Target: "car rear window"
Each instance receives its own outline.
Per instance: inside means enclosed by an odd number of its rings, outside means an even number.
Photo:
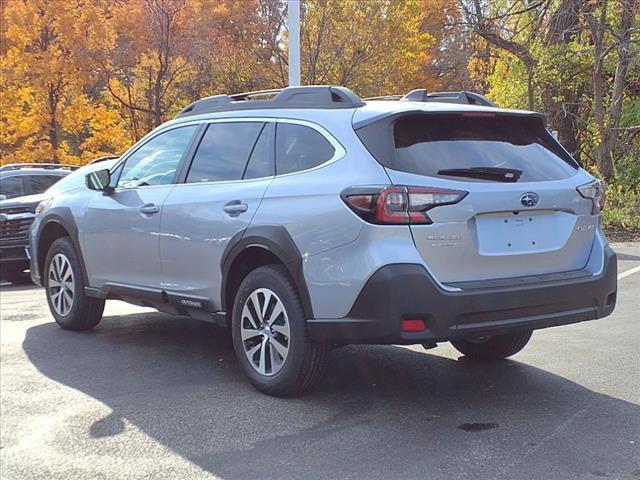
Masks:
[[[450,178],[465,181],[508,181],[531,182],[563,179],[575,175],[578,165],[561,147],[546,128],[539,117],[469,113],[432,115],[414,114],[401,117],[393,124],[393,146],[385,152],[392,158],[378,159],[384,165],[397,170],[428,176]],[[515,172],[507,180],[496,177],[495,172]],[[366,136],[361,136],[366,145]]]

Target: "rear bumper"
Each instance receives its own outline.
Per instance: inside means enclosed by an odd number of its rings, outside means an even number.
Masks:
[[[571,275],[562,279],[552,277],[540,282],[521,282],[516,285],[483,288],[476,285],[471,288],[454,292],[442,290],[422,266],[415,264],[395,264],[382,267],[367,281],[347,317],[339,319],[314,319],[307,322],[309,335],[316,340],[345,343],[413,344],[445,341],[475,336],[494,335],[563,325],[606,317],[614,311],[617,288],[617,273],[616,254],[606,245],[604,255],[604,269],[599,275]],[[402,319],[423,319],[427,329],[420,332],[402,332]]]

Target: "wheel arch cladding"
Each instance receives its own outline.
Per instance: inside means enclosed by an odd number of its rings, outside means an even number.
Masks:
[[[231,312],[236,291],[245,276],[252,270],[260,266],[276,263],[283,264],[295,284],[301,298],[306,319],[313,319],[313,312],[309,294],[303,272],[303,263],[302,256],[285,227],[278,225],[261,225],[259,226],[252,226],[236,234],[229,242],[222,255],[221,264],[222,279],[221,292],[222,309],[227,312],[229,318]]]
[[[38,233],[37,256],[38,272],[43,276],[44,263],[49,249],[56,240],[63,237],[69,237],[75,249],[79,259],[85,283],[88,285],[88,277],[78,237],[78,233],[76,225],[70,210],[65,207],[49,213],[41,224]]]

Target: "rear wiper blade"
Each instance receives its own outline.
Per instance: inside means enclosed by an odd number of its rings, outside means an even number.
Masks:
[[[473,167],[469,168],[465,168],[443,169],[437,172],[438,175],[454,176],[483,179],[505,182],[515,182],[519,179],[523,172],[522,170],[496,167]]]

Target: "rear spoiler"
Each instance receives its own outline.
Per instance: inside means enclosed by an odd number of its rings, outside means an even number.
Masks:
[[[468,114],[481,116],[483,114],[490,116],[508,116],[534,118],[541,121],[545,128],[547,128],[547,119],[545,115],[537,112],[502,110],[471,110],[467,109],[453,110],[433,110],[411,109],[410,110],[386,112],[376,116],[352,123],[355,131],[382,120],[392,121],[400,117],[419,114],[422,115],[461,115]]]
[[[364,101],[410,101],[425,102],[452,103],[470,105],[477,105],[497,108],[496,104],[485,96],[478,93],[466,91],[444,92],[429,92],[423,88],[413,90],[404,95],[399,95],[395,94],[365,98]]]
[[[570,154],[553,136],[547,127],[546,117],[542,114],[535,112],[481,108],[467,109],[426,110],[414,108],[405,110],[385,112],[371,118],[353,123],[353,128],[360,140],[372,156],[377,159],[380,164],[387,167],[386,161],[395,157],[394,150],[393,129],[397,120],[408,116],[453,116],[492,117],[508,117],[532,120],[535,124],[534,128],[542,127],[548,134],[548,138],[554,152],[570,165],[576,168],[581,166]]]

